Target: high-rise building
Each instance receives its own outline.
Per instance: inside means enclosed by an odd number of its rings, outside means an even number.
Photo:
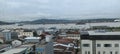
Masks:
[[[120,32],[100,32],[88,31],[88,34],[81,34],[81,54],[120,54]]]

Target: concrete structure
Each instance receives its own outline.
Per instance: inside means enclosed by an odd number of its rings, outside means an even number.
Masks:
[[[66,35],[67,35],[66,38],[75,39],[80,40],[80,32],[74,32],[76,31],[72,32],[67,32]]]
[[[41,38],[39,37],[26,37],[25,39],[25,43],[39,43]]]
[[[44,42],[46,43],[42,43],[38,45],[36,49],[36,53],[41,54],[54,54],[54,52],[53,48],[54,50],[53,46],[53,42]]]
[[[33,31],[32,30],[24,29],[24,31],[20,32],[19,37],[23,37],[24,36],[29,37],[33,37],[34,35],[33,36]]]
[[[5,42],[5,39],[2,32],[0,32],[0,42],[3,43]]]
[[[58,37],[65,38],[67,37],[67,35],[64,31],[64,33],[60,33],[58,36]]]
[[[5,41],[11,41],[12,39],[11,38],[11,34],[10,30],[6,30],[2,31],[2,32],[5,39]]]
[[[2,32],[2,33],[5,39],[5,41],[12,41],[13,39],[17,39],[18,37],[18,33],[17,32],[13,32],[10,30],[5,30],[3,31]]]
[[[38,33],[36,34],[40,35],[45,31],[43,29],[39,29],[35,31]]]
[[[81,54],[120,54],[120,32],[100,32],[88,31],[88,33],[87,34],[83,33],[85,34],[81,34]]]
[[[45,38],[47,39],[42,39],[38,45],[36,47],[36,53],[41,54],[54,54],[54,51],[53,48],[54,50],[53,45],[53,41],[51,37],[50,36],[51,35],[47,35],[48,37]],[[49,40],[49,38],[50,38],[50,39]]]
[[[22,45],[22,41],[18,40],[13,40],[12,42],[12,46],[14,46],[14,47]]]
[[[10,50],[9,50],[3,53],[0,54],[25,54],[26,53],[26,49],[28,48],[15,48]]]
[[[4,43],[5,39],[2,32],[0,32],[0,43]]]
[[[10,48],[11,50],[11,45],[9,44],[0,44],[0,54],[4,52],[9,50]]]
[[[0,37],[0,44],[3,43],[4,43],[4,38]]]
[[[36,54],[33,52],[35,52],[34,48],[35,49],[34,45],[35,46],[34,44],[25,44],[14,48],[12,48],[0,54]]]

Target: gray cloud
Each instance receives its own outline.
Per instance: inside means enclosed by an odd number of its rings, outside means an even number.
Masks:
[[[99,17],[97,18],[108,17],[120,17],[120,0],[0,0],[0,20],[20,20],[18,21],[25,20],[31,20],[41,18],[61,18],[72,19],[72,17],[75,17],[77,19],[90,18],[94,18],[95,16],[95,18]]]

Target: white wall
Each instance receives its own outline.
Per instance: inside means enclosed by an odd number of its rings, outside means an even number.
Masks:
[[[114,52],[111,54],[115,54],[116,51],[119,52],[118,54],[120,54],[120,44],[120,40],[96,40],[96,44],[97,44],[101,44],[101,47],[97,47],[97,45],[96,46],[96,54],[98,54],[98,52],[99,50],[102,54],[105,50],[105,54],[110,54],[110,51]],[[113,46],[111,47],[104,47],[104,44],[111,44]],[[115,44],[119,44],[119,47],[115,47]]]
[[[92,41],[90,40],[81,40],[81,44],[82,54],[85,54],[86,50],[88,54],[88,51],[90,51],[90,54],[92,54]],[[90,47],[83,47],[83,44],[90,44]]]
[[[115,54],[115,52],[119,52],[117,53],[120,54],[120,40],[96,40],[95,43],[96,41],[95,46],[96,51],[95,49],[96,53],[97,54],[99,54],[98,52],[100,52],[100,54],[102,54],[103,54],[104,51],[105,53],[106,54],[110,54],[111,51],[113,53],[111,54]],[[91,53],[89,54],[93,54],[93,50],[92,52],[93,48],[93,45],[92,47],[93,43],[92,40],[81,40],[81,48],[82,54],[85,54],[85,51],[90,51]],[[104,47],[104,44],[111,44],[111,47]],[[83,44],[90,44],[90,47],[84,47]],[[119,44],[119,47],[115,47],[115,44]],[[99,47],[97,47],[97,43],[98,44],[102,45]],[[88,54],[88,53],[87,52],[87,54]]]

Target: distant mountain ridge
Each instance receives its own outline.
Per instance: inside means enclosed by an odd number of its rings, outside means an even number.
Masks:
[[[8,22],[0,21],[0,25],[6,25],[13,24],[15,23]]]
[[[57,19],[40,19],[32,21],[25,21],[21,23],[32,24],[54,24],[67,23],[75,23],[79,24],[84,23],[90,23],[103,22],[115,22],[113,21],[119,18],[103,18],[99,19],[89,19],[75,20],[71,20]]]
[[[25,21],[21,23],[23,23],[36,24],[53,24],[66,23],[72,23],[72,20],[63,20],[59,19],[61,20],[55,19],[37,19],[39,20],[29,21]]]
[[[6,22],[0,21],[0,25],[5,25],[8,24],[6,25],[11,24],[19,23],[26,24],[61,24],[74,23],[79,24],[90,23],[103,22],[115,22],[113,21],[120,18],[102,18],[100,19],[85,19],[77,20],[73,20],[59,19],[40,19],[31,21],[27,21],[17,22]]]

